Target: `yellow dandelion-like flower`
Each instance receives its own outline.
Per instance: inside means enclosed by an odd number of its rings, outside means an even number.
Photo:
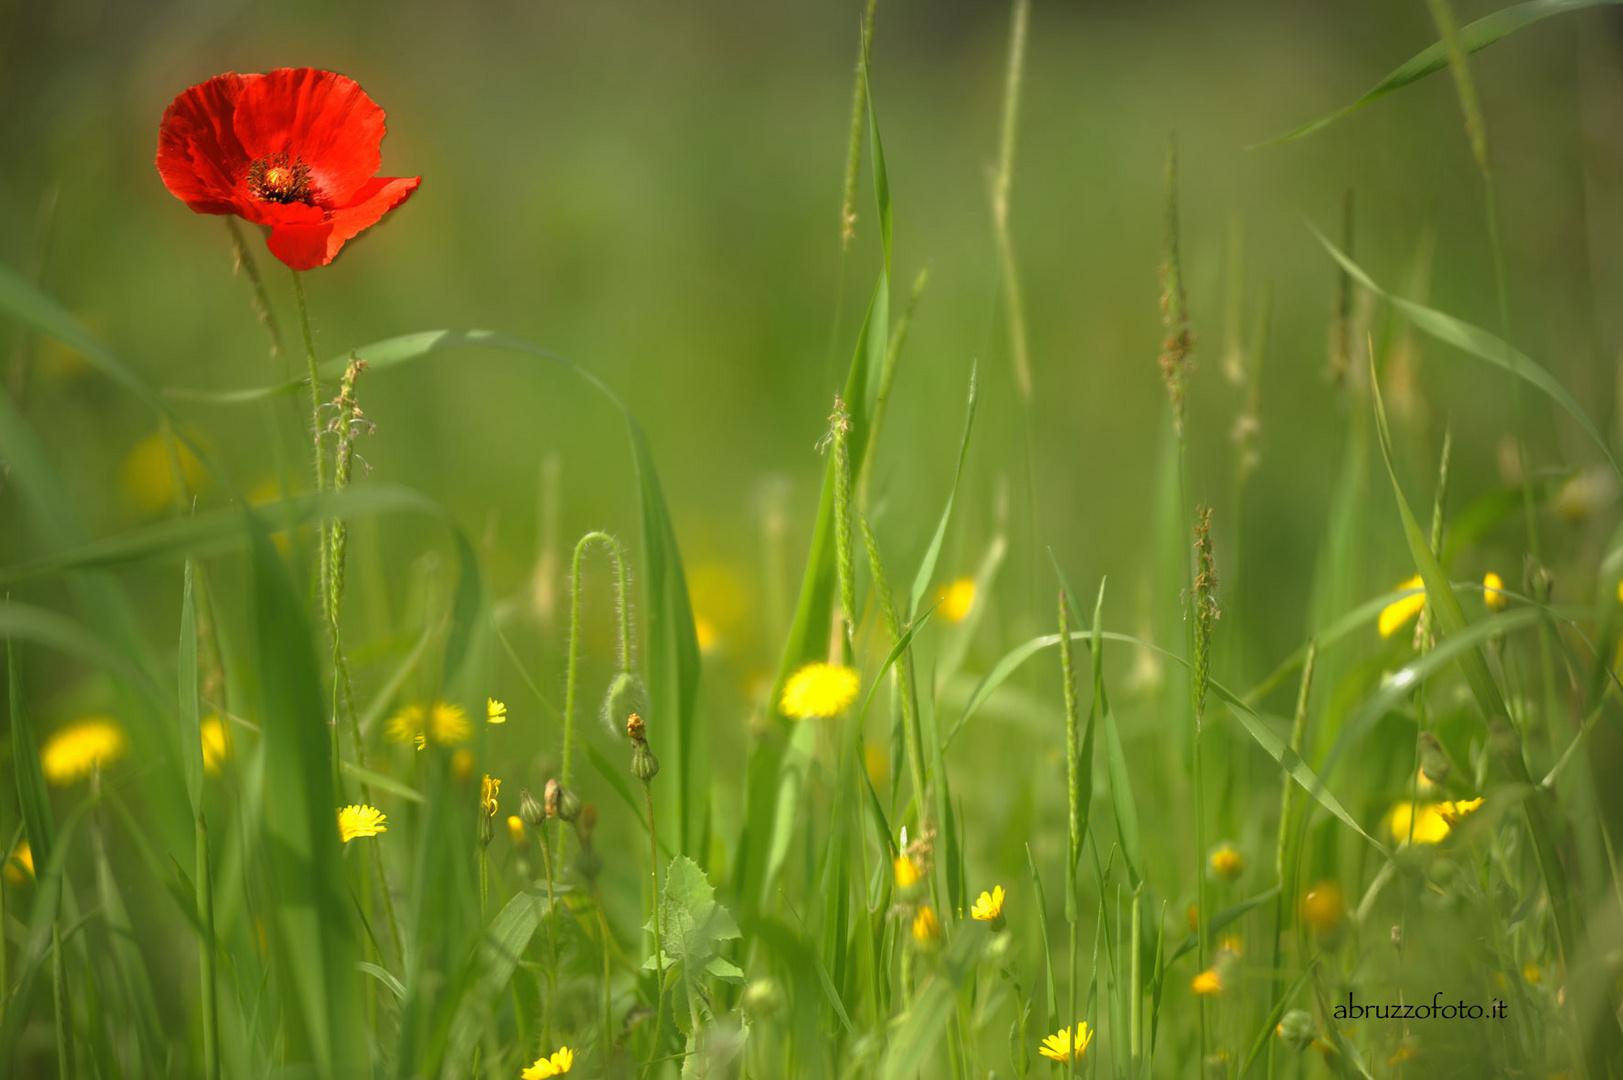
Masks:
[[[977,593],[976,584],[973,578],[963,577],[955,580],[941,590],[939,596],[941,601],[937,611],[942,618],[953,623],[961,622],[972,611]]]
[[[1457,825],[1461,819],[1479,809],[1484,801],[1479,797],[1474,799],[1438,803],[1435,807],[1437,811],[1450,826]]]
[[[1002,885],[998,885],[990,892],[982,891],[972,907],[971,915],[974,920],[990,923],[993,930],[1001,930],[1005,923],[1003,908],[1006,894]]]
[[[26,840],[20,840],[4,864],[4,878],[15,884],[21,884],[36,875],[30,845]]]
[[[859,691],[860,677],[854,669],[823,663],[811,663],[802,667],[791,676],[785,685],[780,702],[781,712],[795,720],[835,716],[851,704]]]
[[[230,753],[230,738],[228,730],[222,720],[217,716],[211,716],[200,724],[200,736],[204,768],[207,774],[216,775],[220,772],[222,763]]]
[[[521,1075],[521,1080],[540,1080],[565,1074],[571,1070],[575,1055],[571,1049],[564,1047],[556,1051],[550,1058],[545,1056],[538,1058],[534,1064],[524,1069]]]
[[[1420,590],[1412,595],[1406,596],[1388,605],[1381,611],[1378,622],[1379,635],[1384,638],[1390,637],[1424,608],[1426,599],[1422,577],[1416,576],[1399,585],[1398,590]]]
[[[893,861],[893,873],[896,889],[905,891],[915,886],[922,879],[922,870],[911,858],[904,854],[896,857]]]
[[[507,706],[502,702],[494,698],[487,698],[487,722],[491,724],[501,724],[507,721]]]
[[[1538,985],[1541,981],[1541,971],[1537,964],[1531,961],[1529,961],[1524,964],[1522,971],[1523,977],[1529,984]]]
[[[196,490],[208,476],[195,454],[176,439],[174,460],[161,434],[155,432],[134,445],[120,468],[120,484],[129,500],[144,514],[154,514],[174,506],[177,496],[174,461],[178,459],[181,474],[188,490]]]
[[[464,748],[453,752],[450,763],[453,776],[459,781],[466,781],[474,773],[475,759],[473,752]]]
[[[506,823],[511,839],[515,845],[523,845],[526,841],[524,822],[522,818],[516,815],[509,815]]]
[[[1221,993],[1224,988],[1223,982],[1218,972],[1214,967],[1201,972],[1191,981],[1191,988],[1194,993],[1201,996],[1214,996]]]
[[[1245,857],[1232,843],[1225,841],[1212,850],[1209,860],[1213,874],[1222,880],[1231,881],[1237,878],[1245,869]]]
[[[486,774],[483,778],[481,786],[480,808],[488,817],[494,817],[498,809],[498,803],[497,798],[501,781],[493,778]]]
[[[471,723],[465,710],[459,705],[437,700],[430,705],[414,704],[404,706],[387,721],[385,729],[386,738],[398,742],[412,742],[422,750],[430,741],[440,745],[449,745],[467,741],[472,735]]]
[[[1303,922],[1319,933],[1328,933],[1338,928],[1345,914],[1345,900],[1344,893],[1339,884],[1333,881],[1321,881],[1310,887],[1303,896],[1300,905],[1300,914]]]
[[[714,622],[708,618],[700,615],[694,615],[694,626],[696,641],[701,654],[708,655],[714,652],[720,640],[720,634]]]
[[[1508,606],[1510,598],[1504,590],[1504,583],[1498,574],[1491,571],[1485,574],[1483,579],[1484,595],[1484,603],[1490,611],[1497,612],[1505,610]]]
[[[1221,937],[1218,946],[1218,953],[1237,959],[1243,956],[1243,940],[1238,934],[1230,933]]]
[[[1060,1063],[1069,1063],[1083,1057],[1093,1036],[1093,1031],[1086,1022],[1082,1021],[1076,1025],[1074,1035],[1070,1028],[1063,1028],[1054,1034],[1044,1038],[1039,1049],[1040,1055]]]
[[[1397,804],[1387,813],[1386,820],[1388,830],[1394,841],[1400,844],[1412,843],[1433,845],[1439,843],[1448,836],[1451,828],[1448,818],[1442,813],[1440,807],[1449,804],[1423,803],[1405,801]]]
[[[940,923],[935,913],[931,907],[926,905],[920,908],[912,923],[912,934],[916,942],[922,946],[932,946],[938,942],[940,937]]]
[[[58,786],[68,786],[87,777],[99,766],[104,767],[119,759],[128,751],[128,741],[122,729],[110,717],[92,717],[77,721],[58,730],[46,741],[40,752],[42,770],[47,781]]]
[[[348,805],[338,811],[338,826],[342,842],[346,843],[358,837],[370,837],[386,832],[386,815],[374,807],[363,805]]]

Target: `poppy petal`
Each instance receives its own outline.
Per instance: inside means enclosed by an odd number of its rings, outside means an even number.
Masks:
[[[166,188],[198,213],[220,214],[240,212],[240,186],[251,160],[236,133],[233,122],[238,101],[249,82],[260,77],[226,73],[195,86],[176,97],[164,113],[160,127],[156,164]]]
[[[275,226],[268,240],[268,247],[283,263],[296,270],[310,269],[330,263],[345,243],[381,219],[388,212],[405,201],[420,184],[421,177],[374,177],[358,190],[352,203],[332,211],[327,220],[317,224],[290,224]]]
[[[354,80],[336,73],[307,68],[281,68],[265,74],[244,87],[235,115],[236,135],[252,160],[286,151],[309,166],[313,200],[327,208],[353,203],[356,194],[381,168],[380,144],[385,132],[385,114]]]

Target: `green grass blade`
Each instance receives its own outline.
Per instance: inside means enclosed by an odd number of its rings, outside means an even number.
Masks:
[[[1315,236],[1342,268],[1365,288],[1388,302],[1424,333],[1508,372],[1546,394],[1577,420],[1622,481],[1623,475],[1606,439],[1564,387],[1544,368],[1513,346],[1485,330],[1436,310],[1392,294],[1376,284],[1367,273],[1315,228],[1309,225]]]
[[[463,992],[456,1005],[441,1074],[447,1080],[464,1074],[479,1034],[491,1020],[499,998],[510,982],[519,962],[548,909],[544,888],[532,885],[513,896],[491,922],[480,939],[475,955],[470,960],[470,978],[462,979]]]
[[[1113,711],[1106,710],[1101,721],[1104,738],[1112,804],[1115,814],[1118,835],[1131,886],[1136,889],[1142,881],[1143,860],[1138,813],[1128,769]]]
[[[926,1073],[925,1067],[956,1009],[959,990],[973,972],[986,936],[982,934],[960,934],[955,936],[942,955],[939,965],[923,979],[907,1012],[900,1018],[881,1062],[878,1074],[883,1080],[908,1080]]]
[[[1038,919],[1046,979],[1048,1019],[1058,1017],[1057,992],[1054,975],[1045,890],[1028,842],[1025,849],[1034,889],[1034,906]]]
[[[1459,34],[1465,51],[1475,52],[1496,42],[1519,29],[1558,14],[1617,3],[1621,0],[1528,0],[1488,15],[1464,27]],[[1401,65],[1352,103],[1261,144],[1267,146],[1300,138],[1313,133],[1381,98],[1446,68],[1448,59],[1444,43],[1439,41],[1432,44]]]
[[[908,610],[909,615],[917,611],[930,585],[951,518],[963,471],[971,436],[978,397],[977,367],[971,367],[965,424],[952,483],[947,501],[913,583]]]
[[[190,559],[185,564],[179,648],[177,658],[181,753],[188,795],[194,816],[200,811],[204,770],[201,744],[198,687],[198,642],[193,590],[194,564]]]
[[[50,858],[54,847],[55,830],[49,794],[42,772],[38,746],[31,722],[25,714],[16,646],[12,640],[10,628],[6,628],[6,647],[8,679],[9,722],[12,755],[18,796],[25,833],[36,865],[44,865]],[[10,615],[14,606],[9,602],[0,607],[0,615]],[[0,994],[10,988],[0,987]],[[4,855],[10,858],[10,848]]]

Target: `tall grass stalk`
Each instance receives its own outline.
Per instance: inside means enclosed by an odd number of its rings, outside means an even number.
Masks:
[[[1296,782],[1290,775],[1282,777],[1279,820],[1276,840],[1274,866],[1277,891],[1270,949],[1270,969],[1276,976],[1269,985],[1270,1013],[1277,1009],[1283,989],[1280,985],[1277,976],[1281,969],[1282,941],[1286,920],[1296,888],[1296,867],[1288,865],[1293,822],[1293,804]],[[1291,751],[1299,757],[1303,747],[1318,646],[1316,639],[1310,639],[1302,667],[1289,744]],[[1275,1039],[1268,1040],[1268,1075],[1272,1076]]]
[[[216,950],[212,872],[207,824],[201,811],[196,817],[196,878],[198,914],[200,925],[199,951],[203,1072],[206,1080],[219,1080],[221,1073],[219,1054],[219,1034],[216,965]]]
[[[929,816],[923,746],[913,679],[911,649],[904,651],[893,667],[893,677],[898,688],[897,698],[901,711],[907,756],[914,792],[917,824],[921,833]],[[904,632],[894,595],[887,579],[876,539],[866,518],[861,518],[860,525],[873,582],[872,587],[892,645],[900,641]]]
[[[1081,830],[1083,817],[1079,715],[1067,594],[1061,588],[1058,600],[1059,639],[1065,719],[1067,782],[1067,859],[1065,881],[1065,910],[1069,931],[1069,956],[1068,979],[1069,1002],[1067,1023],[1073,1031],[1078,1019],[1077,991],[1079,980],[1079,905],[1077,891],[1077,865],[1080,858],[1083,838]],[[1074,1054],[1066,1069],[1066,1075],[1075,1075],[1076,1063]]]

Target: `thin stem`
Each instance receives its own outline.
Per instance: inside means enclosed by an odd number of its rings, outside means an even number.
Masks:
[[[554,893],[554,876],[547,835],[544,828],[537,830],[538,842],[543,858],[548,903],[547,922],[550,965],[548,971],[549,992],[542,1006],[542,1046],[551,1045],[551,1033],[552,1003],[556,993],[557,952],[555,925],[556,919]]]
[[[195,839],[198,912],[201,924],[201,939],[199,951],[201,992],[202,1052],[204,1080],[218,1080],[221,1074],[218,1052],[218,1026],[215,954],[216,950],[211,866],[206,818],[199,812],[196,821]]]
[[[654,1056],[658,1054],[661,1032],[664,975],[660,915],[660,897],[658,868],[659,860],[654,803],[651,793],[651,783],[644,779],[643,786],[648,817],[651,857],[651,875],[653,891],[652,904],[652,920],[656,974],[655,1003],[655,1028],[650,1054],[650,1067]]]
[[[235,265],[242,270],[249,281],[253,292],[253,306],[257,316],[271,338],[270,357],[285,356],[286,352],[280,328],[272,310],[264,283],[250,250],[246,244],[236,217],[225,214],[224,219],[231,240]]]
[[[612,1025],[611,943],[610,933],[605,910],[600,891],[594,881],[592,885],[593,896],[596,904],[603,941],[603,1042],[602,1051],[605,1067],[608,1063],[613,1044]]]

